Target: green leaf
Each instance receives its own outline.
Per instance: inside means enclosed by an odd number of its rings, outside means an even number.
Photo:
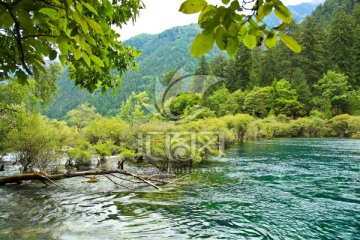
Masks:
[[[243,40],[245,46],[249,48],[250,49],[252,49],[256,47],[257,45],[257,39],[255,35],[246,34],[246,35]]]
[[[229,10],[234,11],[242,11],[242,8],[240,6],[239,1],[232,1],[230,5],[230,6]]]
[[[211,15],[213,15],[217,14],[217,10],[216,10],[215,6],[211,5],[207,5],[201,12],[199,15],[198,22],[200,24],[208,18],[213,16]]]
[[[228,54],[231,58],[235,57],[236,54],[238,50],[239,46],[239,42],[237,38],[229,38],[228,43],[226,49],[226,50]]]
[[[240,29],[240,25],[235,22],[232,22],[229,27],[227,33],[228,31],[228,35],[233,36],[237,36]]]
[[[81,1],[81,4],[86,7],[86,8],[92,12],[96,15],[98,15],[98,13],[96,9],[91,5],[90,4],[83,1]]]
[[[8,11],[1,11],[0,14],[0,28],[4,28],[6,29],[10,27],[14,24],[13,18],[11,16]]]
[[[199,12],[207,6],[207,2],[204,0],[188,0],[184,2],[183,2],[181,6],[180,7],[179,11],[186,14],[191,14]]]
[[[281,39],[288,48],[297,53],[300,53],[302,49],[300,45],[298,44],[296,40],[295,40],[291,37],[282,33],[280,33],[280,37]]]
[[[224,50],[226,49],[227,41],[227,36],[226,38],[227,33],[224,27],[222,26],[221,26],[217,28],[216,33],[216,43],[220,50]]]
[[[94,55],[91,55],[90,58],[93,62],[97,64],[98,66],[103,67],[105,66],[102,60],[98,57]]]
[[[95,39],[91,37],[91,36],[87,34],[86,36],[85,34],[85,38],[88,43],[95,46],[97,45]]]
[[[265,41],[265,44],[269,49],[275,47],[277,42],[277,35],[273,32],[269,32]]]
[[[80,17],[77,12],[73,12],[72,17],[73,15],[74,20],[79,24],[80,24],[82,29],[84,33],[88,33],[88,26],[86,20],[86,18],[82,16]]]
[[[55,50],[51,50],[49,54],[49,58],[52,62],[53,59],[54,61],[57,56],[57,51]]]
[[[192,44],[190,52],[193,57],[196,58],[200,57],[207,53],[209,51],[210,51],[215,41],[215,34],[213,33],[211,33],[206,35],[202,34],[198,34],[195,38]]]
[[[81,53],[80,48],[79,50],[78,48],[73,51],[73,52],[75,60],[79,60],[81,57]]]
[[[284,31],[288,25],[289,24],[283,23],[278,26],[276,27],[271,28],[273,29],[273,30]]]
[[[41,8],[39,11],[39,12],[44,14],[52,18],[56,17],[58,12],[56,12],[58,11],[52,8]]]
[[[273,4],[272,2],[267,2],[265,3],[259,7],[259,9],[257,13],[257,16],[256,17],[258,22],[262,21],[263,20],[265,16],[267,16],[272,12]]]
[[[222,3],[226,5],[231,1],[229,0],[222,0]]]
[[[102,35],[104,35],[104,33],[100,25],[101,24],[99,24],[93,20],[88,18],[86,18],[86,20],[93,29],[98,33]]]
[[[259,22],[263,20],[265,16],[264,15],[263,10],[262,6],[263,7],[262,5],[257,12],[256,16],[256,20]]]
[[[285,7],[282,3],[280,3],[275,4],[275,11],[274,11],[276,16],[284,22],[289,23],[291,23],[292,17],[291,12],[287,9],[289,8]]]
[[[91,64],[91,62],[89,57],[83,50],[82,55],[82,56],[85,62],[88,66],[89,68]]]
[[[267,15],[271,14],[273,6],[274,6],[273,3],[274,2],[265,2],[263,6],[262,5],[263,9],[263,12],[264,16],[269,16]]]
[[[59,44],[59,48],[60,52],[64,55],[67,55],[68,53],[68,45],[65,41],[61,41]]]
[[[238,33],[238,39],[239,41],[243,41],[243,40],[246,35],[248,31],[247,26],[246,28],[245,24],[242,24],[242,25]]]

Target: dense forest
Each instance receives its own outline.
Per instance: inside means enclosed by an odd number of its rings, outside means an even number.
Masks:
[[[130,71],[124,74],[121,88],[114,97],[109,89],[104,97],[100,91],[90,94],[85,90],[81,90],[77,87],[74,87],[74,83],[68,77],[68,72],[64,73],[58,82],[59,88],[59,96],[55,97],[55,101],[49,108],[44,111],[45,115],[51,118],[62,119],[65,117],[66,113],[82,103],[88,103],[93,106],[104,116],[115,116],[119,111],[120,105],[130,95],[132,91],[139,92],[146,91],[152,99],[156,79],[162,79],[169,71],[182,68],[191,73],[195,72],[199,60],[191,57],[189,50],[192,41],[196,34],[200,32],[200,28],[195,24],[185,26],[177,27],[167,30],[162,33],[155,35],[143,34],[132,38],[124,42],[125,45],[133,46],[142,51],[142,54],[136,59],[139,66],[139,71]],[[310,3],[302,3],[289,7],[293,14],[293,19],[299,22],[303,21],[317,6]],[[269,26],[276,26],[280,24],[280,21],[273,13],[265,19]],[[216,47],[206,55],[208,60],[214,59],[221,51]]]

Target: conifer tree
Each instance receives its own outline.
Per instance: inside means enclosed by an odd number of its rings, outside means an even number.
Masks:
[[[246,89],[250,81],[251,70],[252,66],[252,60],[251,56],[253,52],[242,44],[241,43],[238,51],[234,59],[230,59],[228,67],[226,73],[226,85],[230,92],[233,92],[239,89],[244,90]]]
[[[302,69],[306,70],[307,79],[309,84],[312,85],[318,81],[322,76],[325,71],[325,53],[323,37],[325,34],[324,30],[316,23],[312,17],[308,17],[303,24],[300,32],[300,36],[299,41],[302,46],[303,50],[300,54],[299,60],[299,64]]]
[[[202,91],[206,77],[207,76],[210,74],[210,67],[208,62],[207,61],[205,56],[202,56],[199,61],[197,70],[195,71],[195,75],[190,87],[191,92],[195,93],[199,93]]]
[[[350,77],[351,84],[353,81],[352,75],[353,75],[352,69],[353,63],[353,57],[352,50],[353,52],[354,34],[354,24],[353,20],[351,16],[342,11],[336,15],[331,24],[328,41],[329,43],[329,52],[331,53],[330,57],[333,66],[338,66],[341,72]]]

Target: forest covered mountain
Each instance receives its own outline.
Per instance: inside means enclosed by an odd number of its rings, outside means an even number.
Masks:
[[[92,94],[74,87],[73,82],[66,77],[68,73],[64,73],[62,77],[58,82],[59,88],[58,95],[55,99],[55,102],[43,113],[49,117],[61,119],[69,111],[82,103],[88,103],[92,106],[95,106],[98,112],[105,116],[115,115],[119,113],[120,105],[133,91],[137,92],[146,91],[151,98],[154,90],[154,83],[157,78],[162,79],[167,72],[181,68],[183,68],[187,71],[192,72],[196,70],[199,59],[195,59],[191,57],[189,51],[190,45],[195,36],[200,30],[196,24],[186,26],[176,27],[156,35],[144,34],[134,37],[125,42],[128,45],[133,46],[142,51],[142,55],[137,59],[139,71],[130,71],[123,76],[123,83],[121,88],[113,98],[109,90],[104,97],[99,91]],[[304,3],[289,7],[293,14],[293,18],[299,23],[314,11],[319,16],[325,16],[329,11],[333,14],[337,10],[330,10],[326,11],[321,9],[333,8],[338,9],[337,4],[347,6],[352,6],[351,1],[344,3],[334,0],[329,0],[325,4],[321,5],[315,10],[315,5],[310,3]],[[221,52],[215,48],[205,57],[209,60],[213,59]],[[270,15],[266,20],[268,24],[273,26],[278,24],[276,17]],[[260,69],[256,75],[262,75]],[[273,51],[267,51],[271,56]],[[253,55],[259,54],[254,51]],[[271,64],[270,68],[276,66]],[[268,59],[270,62],[275,60]],[[273,79],[268,81],[270,84]],[[262,76],[266,78],[271,76]],[[263,55],[262,58],[267,59]]]
[[[62,77],[58,82],[59,88],[58,95],[55,99],[55,102],[43,113],[52,118],[61,118],[65,116],[67,112],[82,103],[86,102],[93,106],[95,106],[102,115],[114,115],[119,112],[121,102],[126,100],[132,91],[139,92],[143,91],[152,92],[156,78],[162,79],[168,71],[176,69],[183,68],[190,72],[194,72],[197,66],[198,60],[190,56],[189,47],[194,37],[199,33],[200,29],[195,23],[187,26],[176,27],[155,35],[146,34],[142,34],[125,41],[125,45],[133,46],[142,51],[142,55],[136,59],[139,67],[139,71],[129,71],[123,77],[123,82],[121,88],[114,98],[109,89],[105,97],[99,92],[91,94],[74,86],[74,82],[67,78],[67,72],[64,73]],[[215,48],[207,55],[210,59],[215,57],[221,51]]]

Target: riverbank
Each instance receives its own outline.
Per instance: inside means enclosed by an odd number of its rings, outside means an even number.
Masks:
[[[52,121],[35,115],[25,116],[23,121],[29,124],[18,129],[12,129],[2,144],[3,153],[10,152],[17,152],[16,159],[20,165],[23,172],[30,172],[34,170],[45,171],[58,171],[57,167],[65,161],[66,165],[71,168],[79,168],[83,166],[90,168],[94,166],[99,167],[105,166],[111,156],[116,159],[118,168],[122,168],[127,164],[148,164],[162,172],[186,166],[191,166],[211,157],[221,156],[224,148],[238,142],[283,137],[337,137],[360,138],[360,117],[345,114],[336,116],[330,119],[325,119],[319,114],[314,114],[309,117],[294,119],[281,115],[259,119],[246,114],[238,114],[236,115],[229,115],[219,118],[210,118],[195,120],[183,123],[164,121],[153,119],[146,122],[138,122],[131,125],[116,117],[112,118],[99,117],[81,126],[68,126],[66,122]]]

